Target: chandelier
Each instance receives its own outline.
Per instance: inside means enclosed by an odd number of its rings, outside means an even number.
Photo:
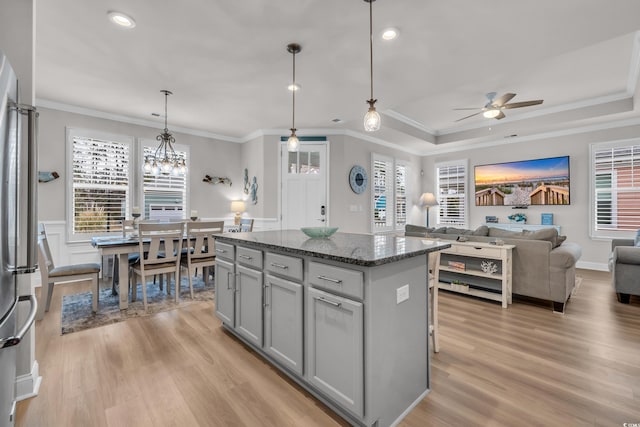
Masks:
[[[153,154],[146,154],[143,168],[145,173],[156,175],[160,174],[167,175],[184,175],[187,170],[185,159],[176,152],[173,147],[175,139],[168,130],[167,123],[167,97],[173,93],[168,90],[161,90],[165,95],[165,124],[163,133],[157,136],[156,139],[161,142]]]

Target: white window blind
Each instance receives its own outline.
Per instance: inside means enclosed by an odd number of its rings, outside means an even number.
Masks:
[[[467,221],[466,195],[467,167],[466,161],[457,163],[436,165],[436,170],[438,209],[438,224],[448,225],[465,226]]]
[[[591,151],[592,169],[592,235],[599,237],[623,236],[640,228],[640,144],[627,142],[623,144],[597,144],[593,146]]]
[[[161,174],[156,175],[145,173],[143,177],[144,218],[164,219],[169,217],[173,218],[178,217],[185,218],[184,212],[187,212],[187,194],[188,170],[185,175]],[[188,151],[175,149],[180,158],[185,160],[188,165]],[[148,146],[144,146],[143,158],[147,155],[154,153],[157,147]],[[157,215],[162,210],[162,218]]]
[[[407,189],[408,169],[406,165],[402,164],[396,164],[395,173],[395,214],[396,212],[395,220],[397,229],[403,229],[407,222]]]
[[[372,165],[373,175],[372,179],[373,185],[372,190],[373,202],[373,233],[392,230],[393,226],[393,160],[386,157],[374,154]]]
[[[87,137],[73,136],[72,141],[72,234],[86,236],[119,230],[122,217],[126,215],[130,193],[129,189],[130,173],[130,147],[129,143]]]

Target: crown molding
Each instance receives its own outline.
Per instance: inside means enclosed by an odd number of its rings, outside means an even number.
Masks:
[[[430,128],[419,122],[407,116],[396,111],[391,109],[386,109],[388,110],[381,111],[381,113],[397,120],[407,125],[417,129],[423,132],[428,133],[434,136],[438,136],[440,134],[437,130]]]

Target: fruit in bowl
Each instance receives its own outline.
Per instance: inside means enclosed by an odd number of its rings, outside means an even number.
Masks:
[[[300,229],[303,233],[312,238],[327,238],[334,234],[338,229],[338,227],[304,227]]]

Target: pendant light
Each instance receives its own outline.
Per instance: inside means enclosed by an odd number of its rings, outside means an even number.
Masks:
[[[160,144],[154,153],[146,155],[143,168],[145,173],[155,175],[159,174],[168,175],[184,175],[187,169],[185,159],[180,157],[175,151],[173,147],[175,139],[168,130],[167,121],[167,100],[169,95],[172,95],[172,92],[168,90],[160,90],[165,96],[165,125],[163,133],[156,137]]]
[[[295,127],[295,96],[298,86],[296,85],[295,74],[295,55],[301,51],[301,46],[295,43],[287,44],[287,50],[292,54],[293,60],[292,59],[293,67],[292,65],[293,73],[293,81],[291,86],[292,96],[292,121],[291,134],[288,139],[287,144],[287,150],[290,152],[297,152],[299,149],[299,140],[295,133],[297,129]]]
[[[374,0],[363,0],[369,4],[370,26],[370,80],[371,98],[365,102],[369,103],[369,108],[364,117],[364,125],[365,131],[372,132],[380,129],[381,118],[375,107],[377,100],[373,98],[373,43],[372,20],[372,4]]]

